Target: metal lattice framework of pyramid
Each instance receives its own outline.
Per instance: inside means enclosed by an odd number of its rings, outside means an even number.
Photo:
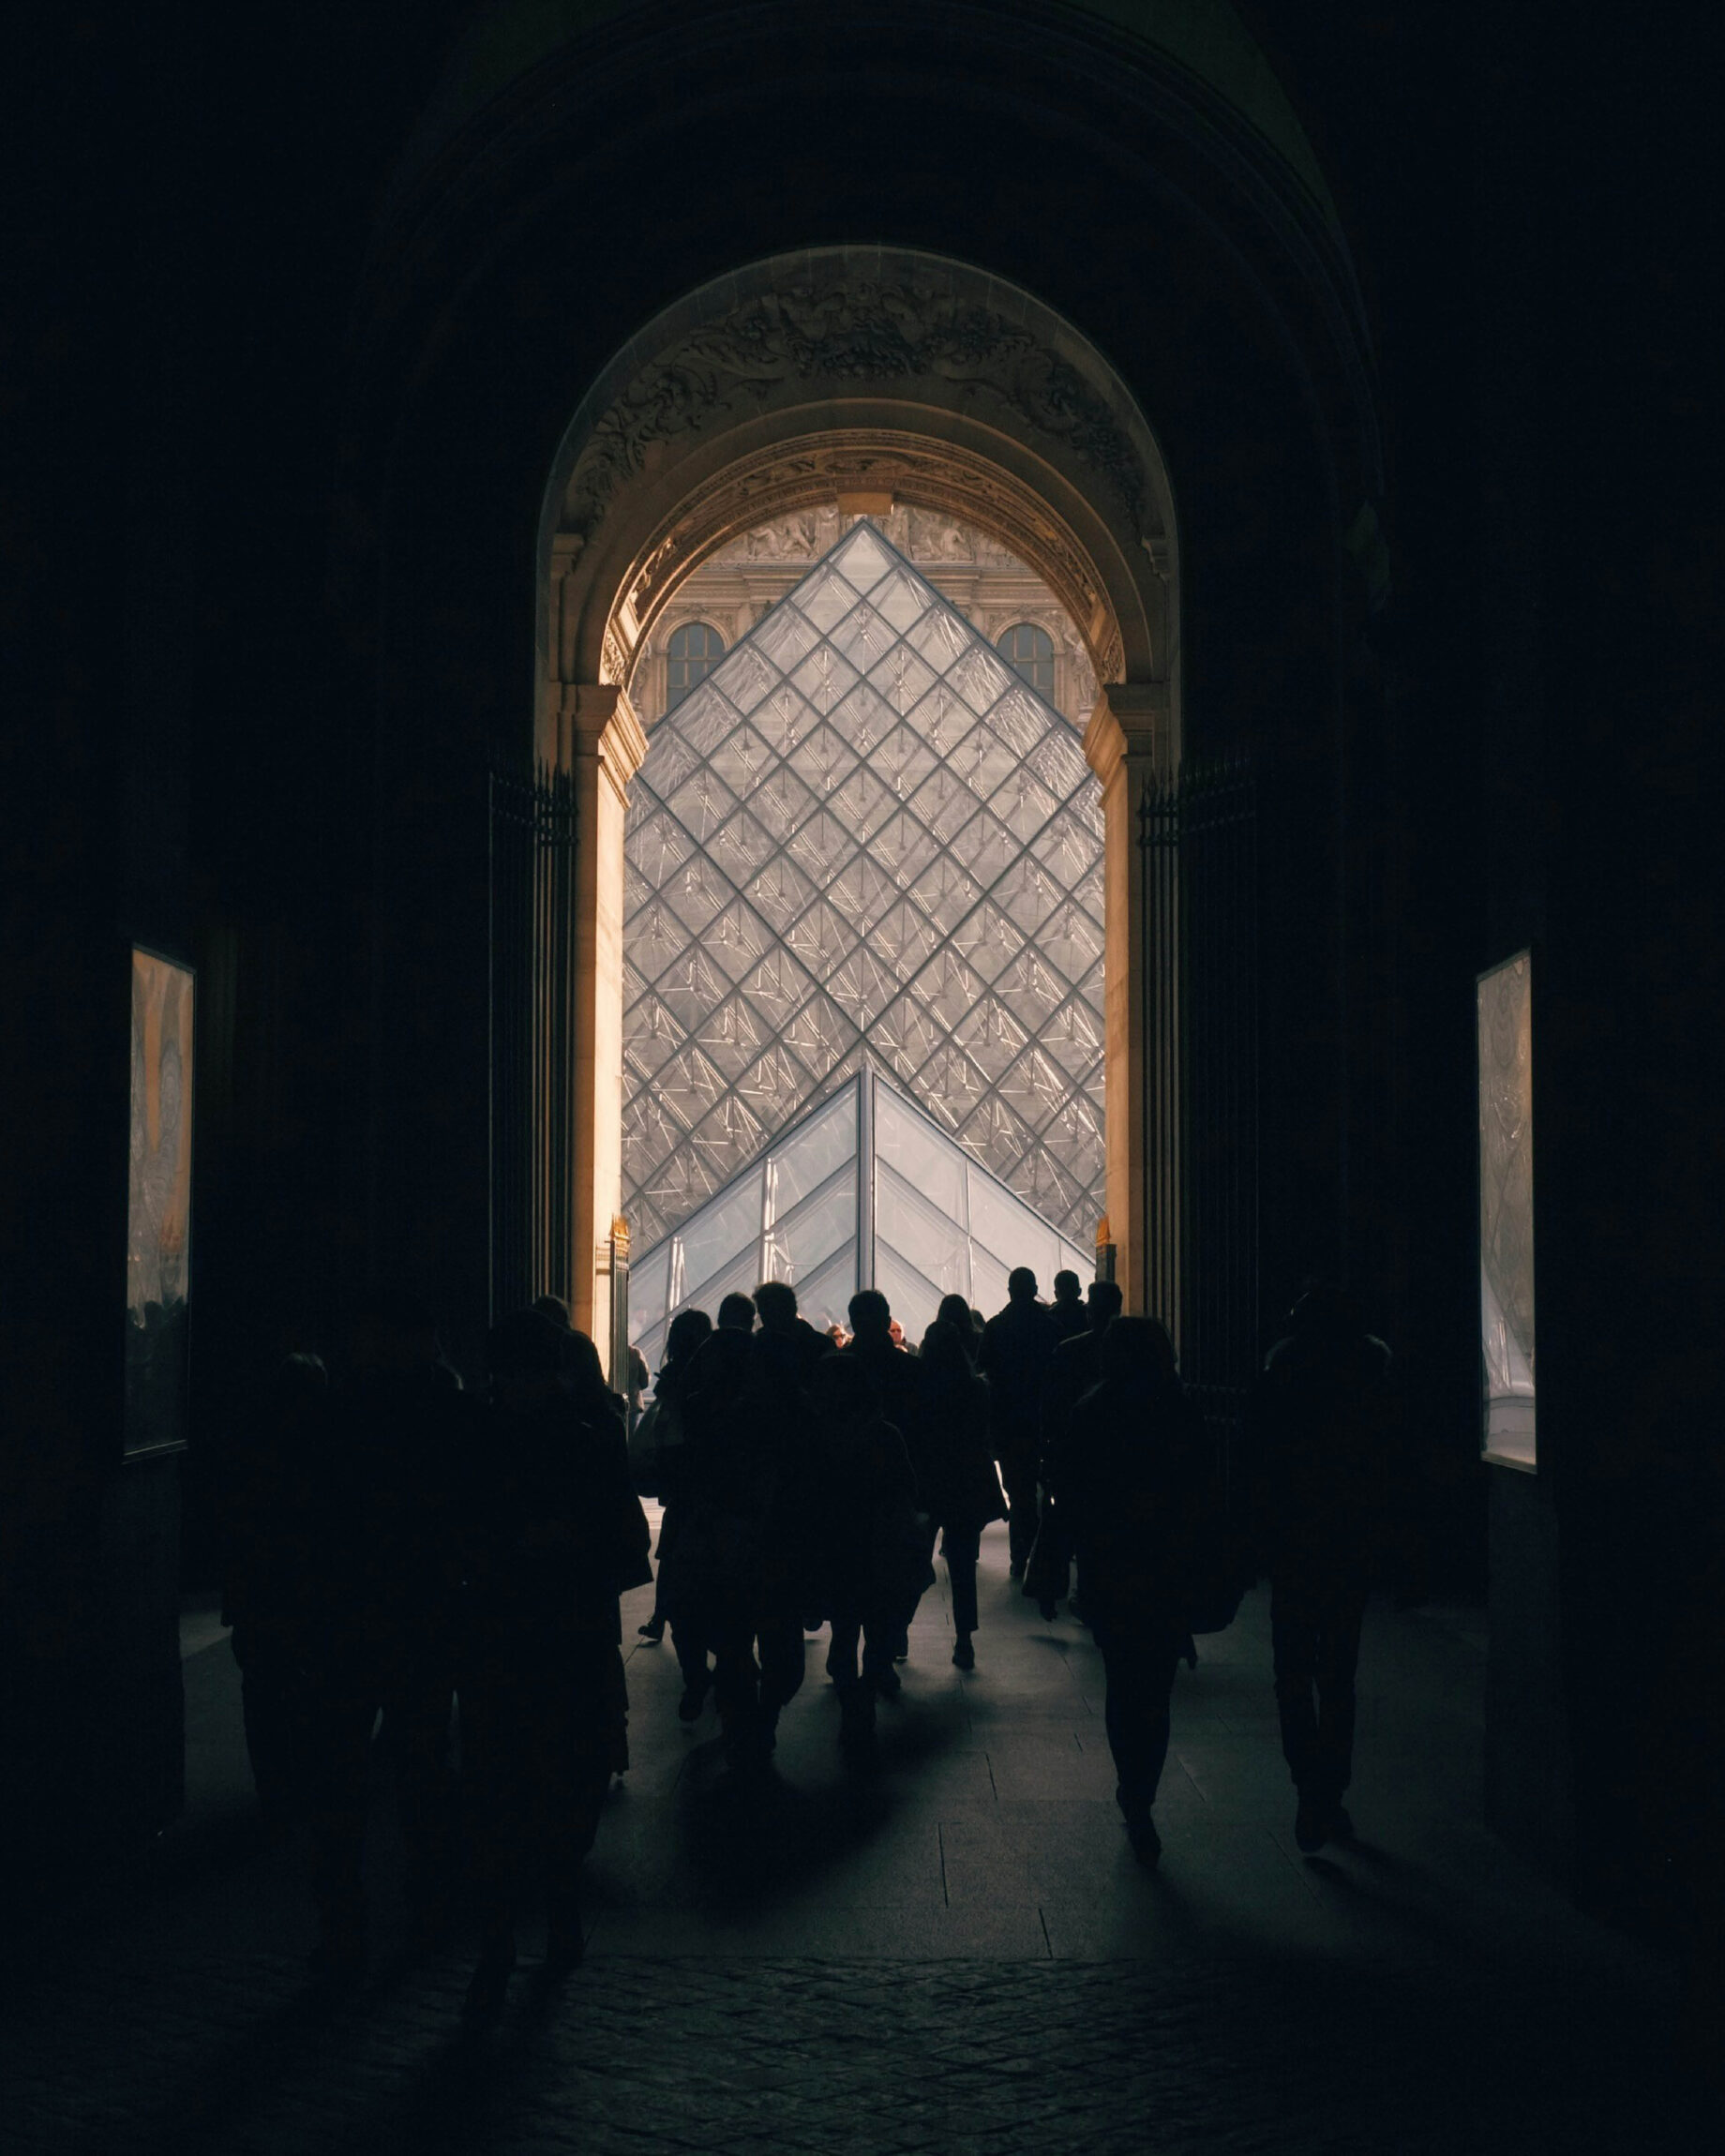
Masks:
[[[811,1107],[871,1064],[894,1081],[958,1145],[1061,1234],[1088,1247],[1103,1206],[1102,826],[1100,789],[1072,728],[871,525],[859,522],[655,728],[632,794],[625,846],[623,1206],[640,1250],[658,1244]]]

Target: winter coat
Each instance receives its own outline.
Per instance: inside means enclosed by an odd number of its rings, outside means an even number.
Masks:
[[[1187,1540],[1205,1475],[1198,1417],[1178,1382],[1151,1395],[1141,1385],[1105,1380],[1088,1391],[1072,1411],[1048,1460],[1049,1495],[1079,1566],[1088,1617],[1122,1624],[1184,1621],[1188,1593]]]
[[[967,1534],[1006,1517],[1007,1509],[995,1463],[989,1433],[989,1395],[986,1382],[974,1376],[925,1381],[926,1417],[922,1464],[919,1474],[921,1505],[935,1524]]]

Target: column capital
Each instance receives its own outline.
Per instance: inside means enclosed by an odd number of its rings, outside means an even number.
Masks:
[[[1156,766],[1166,760],[1170,735],[1171,697],[1167,682],[1107,683],[1102,688],[1082,741],[1087,759],[1106,790],[1122,768],[1134,763]]]
[[[568,766],[578,758],[592,757],[625,806],[628,785],[638,771],[647,752],[647,738],[623,688],[617,684],[573,683],[561,685],[558,699],[560,760]]]

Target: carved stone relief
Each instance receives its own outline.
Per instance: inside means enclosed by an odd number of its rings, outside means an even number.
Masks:
[[[590,538],[621,489],[648,470],[661,445],[760,411],[787,387],[852,393],[859,385],[934,382],[963,392],[968,404],[1010,422],[1015,434],[1057,444],[1111,491],[1140,538],[1147,530],[1148,476],[1132,440],[1098,388],[1040,336],[927,270],[861,278],[846,257],[837,253],[784,277],[778,289],[743,299],[728,316],[695,326],[648,362],[596,421],[567,483],[562,524],[565,532]]]

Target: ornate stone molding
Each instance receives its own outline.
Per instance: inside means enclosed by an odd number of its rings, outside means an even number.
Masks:
[[[1154,532],[1149,479],[1141,452],[1102,391],[1041,325],[1007,312],[934,262],[878,262],[877,275],[862,275],[848,250],[833,249],[780,265],[773,284],[690,326],[641,364],[593,421],[566,484],[560,524],[563,533],[589,540],[622,487],[650,470],[668,444],[754,416],[790,392],[802,399],[925,384],[1021,440],[1033,440],[1061,452],[1123,509],[1134,539]]]
[[[652,538],[626,579],[606,632],[604,667],[608,678],[624,681],[652,625],[683,578],[703,561],[766,519],[829,505],[841,496],[866,492],[960,518],[989,533],[1042,578],[1076,624],[1099,680],[1117,678],[1123,666],[1122,637],[1099,574],[1074,534],[1028,486],[968,453],[906,433],[873,428],[831,431],[782,444],[735,465],[692,496]]]

